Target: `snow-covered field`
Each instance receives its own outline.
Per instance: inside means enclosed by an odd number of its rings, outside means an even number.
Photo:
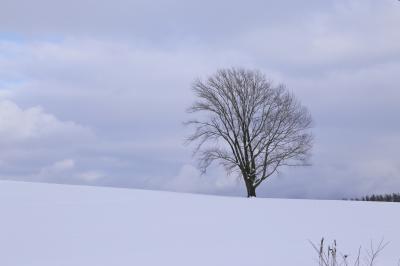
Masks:
[[[323,235],[328,239],[337,239],[339,248],[355,254],[360,244],[369,245],[371,239],[377,243],[383,237],[390,242],[389,246],[384,250],[377,265],[396,265],[400,255],[400,204],[360,202],[237,198],[137,190],[0,181],[0,266],[11,266],[128,266],[148,265],[183,266],[283,266],[287,265],[306,266],[316,265],[314,252],[307,239],[317,242]]]

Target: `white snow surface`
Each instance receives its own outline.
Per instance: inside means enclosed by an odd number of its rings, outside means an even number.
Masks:
[[[281,266],[289,265],[304,266],[316,265],[316,255],[308,241],[318,242],[323,235],[328,240],[336,239],[340,250],[355,255],[360,245],[369,246],[371,240],[377,243],[384,237],[390,243],[383,252],[376,265],[396,265],[400,255],[400,204],[364,202],[243,198],[212,196],[141,190],[0,181],[0,265],[9,266],[134,266],[138,265],[193,266]]]

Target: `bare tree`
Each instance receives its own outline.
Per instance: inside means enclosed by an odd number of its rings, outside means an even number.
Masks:
[[[309,130],[312,124],[311,116],[307,109],[282,85],[275,86],[259,71],[232,68],[219,70],[204,81],[198,79],[193,83],[192,87],[198,99],[188,110],[189,113],[203,113],[199,119],[191,120],[185,123],[194,127],[194,133],[188,138],[188,142],[196,142],[195,152],[198,156],[200,169],[205,172],[212,162],[217,161],[230,173],[235,172],[240,173],[246,186],[248,197],[255,197],[257,187],[265,180],[276,172],[282,166],[288,166],[307,165],[310,150],[312,146],[312,136]]]

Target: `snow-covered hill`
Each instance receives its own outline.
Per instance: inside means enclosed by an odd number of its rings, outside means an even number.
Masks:
[[[307,239],[317,242],[323,235],[328,239],[337,239],[339,248],[355,254],[360,244],[369,245],[371,239],[377,242],[383,237],[391,243],[383,252],[378,265],[395,265],[400,257],[400,204],[390,203],[271,199],[253,199],[197,195],[150,191],[16,182],[0,181],[0,266],[130,266],[155,265],[164,266],[287,266],[315,266],[315,255]]]

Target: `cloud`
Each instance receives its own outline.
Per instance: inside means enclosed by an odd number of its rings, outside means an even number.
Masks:
[[[87,172],[83,172],[78,175],[79,177],[80,178],[87,182],[93,182],[100,179],[104,177],[104,174],[100,172],[96,171],[85,171]]]
[[[65,160],[58,161],[49,166],[44,167],[40,170],[39,175],[41,177],[46,177],[50,176],[56,178],[61,174],[63,174],[67,172],[69,172],[75,168],[75,161],[71,159],[63,159]]]
[[[19,9],[22,2],[7,0],[0,11],[0,145],[3,151],[0,155],[1,178],[129,187],[234,195],[244,195],[242,183],[234,177],[228,177],[217,166],[204,176],[200,176],[191,157],[191,148],[182,144],[189,131],[181,125],[188,117],[184,111],[193,100],[189,85],[197,77],[203,77],[222,67],[241,66],[260,69],[277,83],[284,82],[311,111],[316,122],[313,166],[308,168],[282,169],[280,176],[274,176],[259,188],[259,195],[279,197],[321,197],[338,198],[380,191],[400,190],[397,154],[399,125],[397,121],[400,78],[399,6],[397,1],[311,1],[288,4],[280,1],[251,1],[245,5],[231,1],[195,2],[174,0],[150,2],[120,0],[99,4],[89,0],[55,4],[48,0],[23,2],[24,10]]]
[[[111,2],[104,2],[100,4],[92,0],[81,1],[77,0],[72,0],[67,3],[62,2],[58,3],[48,0],[40,0],[33,3],[21,0],[6,0],[0,12],[0,31],[24,33],[24,34],[48,36],[71,35],[122,38],[133,38],[143,40],[150,40],[154,42],[165,42],[178,41],[186,38],[194,41],[213,40],[221,41],[232,35],[236,35],[238,31],[245,31],[249,28],[268,22],[274,26],[301,18],[303,14],[307,15],[314,9],[324,9],[320,2],[315,0],[308,1],[308,5],[292,2],[289,9],[286,3],[278,1],[271,1],[253,0],[244,5],[242,3],[225,0],[216,2],[210,1],[197,2],[193,1],[175,0],[158,1],[151,3],[139,0],[138,1],[118,0]],[[15,20],[15,14],[19,14],[19,19]],[[223,11],[224,16],[220,16]],[[25,8],[21,9],[22,4]]]
[[[82,139],[90,137],[92,133],[89,128],[84,127],[73,122],[64,122],[59,120],[54,116],[45,112],[40,106],[30,107],[32,108],[22,109],[13,102],[8,100],[0,101],[0,145],[9,145],[12,143],[16,143],[38,141],[45,139],[57,138],[61,140],[67,138],[73,138],[77,136]]]
[[[202,175],[199,170],[195,167],[189,164],[184,164],[181,168],[176,176],[167,179],[163,181],[158,179],[156,182],[152,179],[153,186],[158,187],[165,190],[187,192],[195,193],[216,194],[226,194],[239,195],[241,179],[236,176],[226,176],[224,172],[219,169],[214,169],[206,176]]]
[[[22,108],[12,101],[8,100],[0,100],[0,146],[2,151],[0,158],[2,165],[1,178],[40,181],[46,180],[50,177],[54,179],[65,174],[70,172],[75,169],[76,163],[75,159],[61,159],[63,158],[80,154],[82,150],[96,142],[96,137],[94,132],[90,128],[71,121],[62,121],[52,114],[48,113],[42,107],[38,106],[26,108]]]
[[[103,173],[99,171],[93,170],[86,170],[81,168],[80,163],[77,163],[75,159],[62,159],[64,160],[57,161],[48,166],[44,166],[39,172],[30,176],[30,180],[36,181],[58,183],[87,184],[89,185],[105,177]]]
[[[263,24],[255,26],[237,34],[233,44],[236,49],[251,54],[258,64],[262,64],[264,60],[268,59],[268,64],[296,76],[315,75],[334,70],[352,70],[378,64],[396,62],[400,54],[399,46],[400,38],[397,33],[400,20],[398,13],[399,4],[395,1],[329,1],[324,4],[329,8],[322,10],[314,9],[310,15],[305,13],[302,19],[294,21],[289,20],[279,26],[271,26]]]

